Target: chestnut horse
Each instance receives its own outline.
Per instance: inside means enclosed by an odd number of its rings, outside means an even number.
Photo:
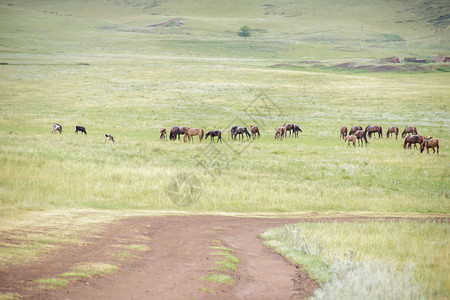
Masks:
[[[206,133],[205,140],[210,136],[211,137],[211,141],[214,142],[214,137],[218,137],[218,139],[217,141],[219,141],[219,139],[222,144],[221,131],[217,130],[213,131],[208,131],[210,132]]]
[[[416,127],[412,126],[406,126],[402,133],[402,138],[406,138],[405,137],[407,134],[412,135],[418,135],[418,132]]]
[[[439,141],[437,138],[429,137],[421,144],[421,148],[420,150],[421,154],[424,150],[426,146],[427,150],[428,155],[429,153],[429,148],[432,148],[433,150],[433,154],[435,154],[436,152],[435,148],[437,148],[437,154],[439,155]]]
[[[398,139],[399,129],[399,128],[395,126],[391,126],[388,128],[387,135],[386,133],[387,138],[389,138],[391,133],[392,135],[394,134],[396,135],[396,139]]]
[[[340,138],[345,139],[346,135],[347,137],[348,132],[348,128],[344,126],[345,127],[341,127],[340,132]]]
[[[162,128],[160,131],[160,140],[167,140],[167,130],[166,128]]]
[[[356,131],[354,135],[355,135],[358,140],[358,145],[362,147],[363,145],[364,140],[367,148],[367,142],[368,144],[367,137],[367,133],[363,130],[360,130]]]
[[[362,126],[352,126],[350,132],[348,134],[350,135],[354,134],[359,130],[363,130]]]
[[[350,142],[353,142],[354,147],[356,147],[357,137],[354,135],[348,135],[350,136],[345,136],[344,139],[345,142],[348,142],[348,146],[350,146]]]
[[[414,148],[417,149],[417,145],[415,144],[419,144],[420,145],[425,142],[426,138],[426,136],[418,135],[411,135],[407,137],[406,137],[403,145],[404,149],[412,149],[411,144],[414,144]]]
[[[251,129],[251,134],[254,140],[256,137],[257,134],[259,139],[260,137],[260,131],[258,126],[250,125]]]
[[[283,136],[286,135],[286,128],[284,127],[278,127],[277,129],[276,127],[275,139],[276,141],[278,137],[279,140],[282,140]]]
[[[290,134],[289,136],[291,136],[291,131],[293,131],[295,126],[294,124],[290,123],[286,123],[282,126],[285,127],[285,135],[286,137],[288,130]]]
[[[377,125],[368,125],[365,129],[365,131],[368,135],[370,139],[372,136],[372,134],[378,133],[378,137],[380,138],[384,138],[383,137],[382,127]]]
[[[199,138],[199,140],[200,144],[202,140],[204,135],[204,130],[200,128],[188,128],[185,132],[184,136],[184,140],[185,144],[186,142],[187,137],[189,141],[190,142],[192,138],[192,142],[194,141],[192,137],[197,135]]]

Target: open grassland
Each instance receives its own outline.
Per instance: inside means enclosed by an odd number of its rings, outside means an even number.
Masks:
[[[449,225],[429,222],[421,223],[405,221],[398,223],[371,222],[367,223],[304,223],[298,224],[296,230],[291,227],[272,229],[262,235],[267,245],[275,248],[293,262],[304,265],[310,274],[322,282],[331,279],[334,274],[332,269],[336,267],[336,261],[359,262],[382,261],[394,266],[400,274],[411,276],[413,286],[417,282],[425,299],[447,299],[450,293],[449,266]],[[373,281],[377,280],[375,271],[372,272]],[[348,286],[348,282],[343,285]]]
[[[133,208],[176,209],[167,196],[167,187],[171,179],[179,173],[194,173],[202,184],[202,195],[189,209],[204,211],[302,211],[307,210],[448,212],[448,163],[449,120],[448,115],[449,76],[445,73],[411,74],[341,74],[271,69],[254,62],[196,61],[180,59],[154,59],[142,56],[130,58],[88,59],[89,65],[77,65],[74,58],[68,57],[64,63],[57,64],[45,57],[22,59],[15,64],[1,67],[1,124],[0,128],[1,198],[2,205],[26,208],[54,207]],[[389,125],[416,125],[421,134],[438,137],[441,142],[440,156],[403,150],[402,140],[371,139],[368,147],[358,148],[348,147],[338,136],[340,126],[379,124],[386,130]],[[189,144],[159,141],[159,128],[174,125],[200,127],[206,130],[224,130],[224,143],[211,147],[210,142]],[[249,143],[229,140],[228,132],[232,125],[250,126],[253,122],[261,126],[262,138]],[[290,121],[299,124],[303,131],[298,138],[289,138],[279,142],[273,140],[274,128]],[[50,134],[53,121],[63,125],[63,134]],[[74,134],[75,125],[86,125],[88,136]],[[104,144],[104,133],[112,133],[117,140],[115,144]],[[261,97],[262,91],[270,98]]]

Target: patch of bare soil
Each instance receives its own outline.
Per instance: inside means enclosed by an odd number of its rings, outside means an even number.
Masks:
[[[110,225],[99,237],[88,241],[80,247],[66,248],[39,263],[0,271],[0,293],[10,292],[34,299],[215,299],[301,299],[309,297],[318,286],[301,268],[289,264],[283,257],[264,247],[258,236],[267,229],[296,222],[344,222],[378,220],[399,220],[400,218],[345,217],[321,219],[309,218],[254,218],[215,216],[167,216],[163,217],[137,217],[125,219],[119,223]],[[38,288],[33,279],[54,277],[70,270],[71,266],[80,262],[100,262],[118,265],[121,269],[114,274],[75,281],[66,287],[52,290]],[[240,260],[237,271],[228,273],[235,279],[235,285],[221,285],[201,279],[217,270],[217,256],[211,246],[219,244],[233,250],[233,255]],[[117,254],[128,246],[136,243],[139,239],[152,249],[140,253],[133,258],[123,259]],[[448,218],[444,218],[435,221],[448,222]]]

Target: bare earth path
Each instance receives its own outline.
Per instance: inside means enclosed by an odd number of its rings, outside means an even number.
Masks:
[[[15,292],[32,299],[267,299],[301,299],[311,296],[318,285],[300,269],[290,264],[277,254],[263,246],[259,234],[270,228],[296,222],[335,221],[299,218],[292,219],[280,218],[253,218],[214,216],[167,216],[165,217],[133,217],[112,225],[99,237],[90,241],[83,246],[64,250],[41,262],[0,272],[0,292]],[[71,266],[79,262],[100,262],[118,265],[121,269],[114,274],[74,282],[66,287],[53,290],[39,289],[33,281],[38,278],[50,278],[69,271]],[[237,272],[228,272],[235,280],[235,285],[221,285],[200,279],[217,270],[217,261],[221,258],[212,254],[218,251],[211,247],[219,244],[233,250],[233,255],[240,259]],[[117,252],[124,246],[134,243],[129,240],[138,236],[147,237],[146,245],[152,249],[130,259],[118,259]],[[337,221],[353,221],[355,217],[341,218]],[[368,220],[366,217],[358,220]]]

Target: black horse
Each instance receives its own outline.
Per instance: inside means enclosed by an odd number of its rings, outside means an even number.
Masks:
[[[217,141],[218,143],[219,139],[222,144],[221,131],[217,130],[213,130],[215,131],[210,131],[206,133],[205,140],[210,136],[211,137],[211,141],[214,142],[214,137],[218,137]]]
[[[87,134],[85,127],[81,126],[76,126],[76,128],[75,133],[78,134],[78,132],[81,132],[85,134],[86,136]]]
[[[294,136],[297,137],[298,137],[299,132],[303,132],[299,126],[295,124],[294,126],[293,133],[294,131]]]

